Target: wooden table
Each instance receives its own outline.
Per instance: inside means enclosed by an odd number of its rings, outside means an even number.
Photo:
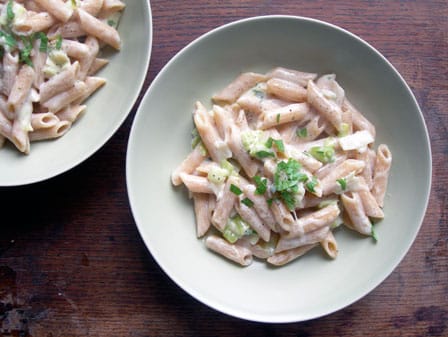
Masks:
[[[178,1],[153,0],[152,5],[154,37],[150,70],[143,89],[147,88],[154,77],[174,54],[195,38],[215,27],[238,19],[265,14],[283,14],[309,16],[336,24],[360,36],[384,54],[407,80],[422,108],[431,137],[433,160],[433,187],[428,210],[421,230],[409,253],[394,272],[378,287],[363,299],[341,311],[316,320],[294,324],[272,325],[249,322],[226,316],[200,303],[178,288],[161,270],[146,249],[137,231],[128,203],[125,180],[125,155],[129,132],[136,108],[111,140],[92,157],[78,167],[51,180],[29,186],[0,189],[0,336],[66,337],[83,336],[296,336],[448,336],[448,174],[446,168],[448,156],[448,3],[444,0],[295,1],[213,0]],[[18,212],[12,209],[21,204]]]

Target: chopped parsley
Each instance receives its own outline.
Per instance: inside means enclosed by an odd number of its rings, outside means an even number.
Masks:
[[[271,149],[273,145],[275,145],[278,151],[282,153],[286,152],[285,151],[285,149],[283,141],[281,139],[277,140],[272,138],[273,137],[269,137],[268,141],[265,144],[266,147],[270,149]]]
[[[300,138],[306,138],[308,135],[307,128],[305,127],[303,128],[298,128],[296,131],[296,135]]]
[[[315,187],[317,186],[318,182],[316,177],[314,175],[311,180],[308,181],[305,185],[306,189],[311,192],[314,193],[315,193]]]
[[[300,163],[290,157],[286,163],[286,161],[282,161],[277,164],[276,170],[274,176],[274,184],[275,190],[279,193],[281,198],[285,203],[290,210],[295,209],[296,195],[299,191],[299,182],[306,182],[308,179],[307,175],[301,172],[301,167]]]
[[[263,195],[266,192],[267,188],[267,180],[266,178],[262,178],[259,176],[254,176],[254,180],[256,184],[256,189],[255,193],[259,195]]]
[[[275,157],[275,153],[274,153],[270,151],[261,150],[256,152],[255,153],[255,157],[258,157],[256,158],[261,159],[269,157]]]

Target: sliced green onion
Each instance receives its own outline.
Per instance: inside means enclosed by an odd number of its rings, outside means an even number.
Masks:
[[[280,123],[281,114],[280,116],[279,112],[276,116],[276,120],[277,124]]]
[[[273,152],[269,151],[268,151],[260,150],[262,151],[257,151],[255,154],[256,157],[260,159],[261,159],[269,157],[275,157],[275,154]]]
[[[262,178],[259,176],[254,176],[254,180],[256,184],[256,189],[255,193],[259,195],[263,195],[266,192],[267,188],[267,180],[266,178]]]
[[[238,196],[242,194],[243,193],[241,189],[237,186],[233,184],[231,184],[230,187],[230,191],[236,195]]]
[[[376,232],[374,228],[374,226],[372,223],[371,230],[371,235],[374,241],[377,242],[378,242],[378,237]]]
[[[336,180],[337,182],[340,186],[342,191],[345,191],[347,187],[347,182],[345,178],[341,178]]]
[[[247,198],[242,199],[241,202],[242,203],[248,207],[252,207],[254,204],[250,199],[246,197]]]

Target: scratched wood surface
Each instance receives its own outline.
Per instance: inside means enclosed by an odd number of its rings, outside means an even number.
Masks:
[[[201,304],[179,289],[161,270],[147,251],[138,233],[129,208],[125,182],[125,156],[127,141],[135,109],[112,139],[97,153],[77,168],[51,180],[29,186],[0,189],[0,336],[67,337],[92,336],[365,336],[448,336],[448,175],[447,171],[448,147],[448,5],[446,0],[436,1],[414,0],[324,1],[212,0],[178,1],[154,0],[152,6],[154,37],[152,58],[145,88],[171,57],[192,40],[213,28],[234,20],[257,15],[276,14],[301,15],[324,20],[348,29],[370,43],[386,56],[409,83],[423,111],[432,141],[433,167],[433,187],[428,210],[421,230],[412,248],[397,269],[378,287],[366,297],[345,309],[322,318],[302,323],[276,325],[248,322],[226,316]]]

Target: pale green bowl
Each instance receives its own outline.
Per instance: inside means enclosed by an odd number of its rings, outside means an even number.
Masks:
[[[86,101],[87,108],[84,116],[74,123],[72,127],[64,136],[59,139],[31,143],[31,150],[29,155],[22,154],[9,144],[0,150],[0,186],[14,186],[34,183],[54,177],[76,166],[92,155],[108,141],[124,121],[130,112],[142,88],[149,64],[152,44],[152,23],[150,5],[148,0],[138,0],[136,1],[126,1],[126,6],[118,28],[122,41],[122,47],[120,53],[108,49],[105,56],[111,62],[96,75],[105,78],[108,82]]]
[[[138,228],[151,254],[171,279],[193,297],[213,308],[227,314],[249,320],[268,322],[291,322],[308,320],[328,314],[347,306],[363,297],[381,283],[394,269],[405,255],[415,238],[423,220],[429,196],[431,179],[431,157],[429,140],[423,117],[415,98],[402,77],[378,51],[356,36],[331,24],[303,17],[268,16],[247,19],[219,27],[194,41],[176,55],[163,69],[153,82],[143,99],[134,121],[129,139],[127,159],[127,187],[132,210]],[[264,262],[255,261],[250,267],[242,268],[208,251],[201,240],[196,239],[193,208],[185,190],[171,186],[170,173],[190,151],[190,133],[193,127],[192,116],[194,101],[199,100],[210,105],[210,96],[244,71],[265,72],[276,65],[321,73],[334,72],[352,102],[377,126],[377,143],[387,143],[394,155],[385,209],[386,218],[375,227],[380,241],[376,243],[370,238],[364,238],[344,228],[337,230],[336,235],[340,251],[336,260],[329,260],[317,249],[304,257],[280,268],[270,268]]]

